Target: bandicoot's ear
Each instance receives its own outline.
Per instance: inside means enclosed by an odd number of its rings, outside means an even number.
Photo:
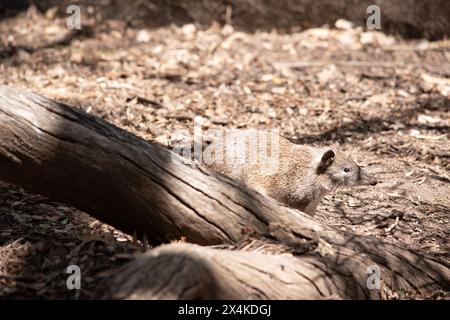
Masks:
[[[335,154],[333,150],[329,149],[327,149],[321,156],[317,169],[317,171],[319,174],[325,172],[329,166],[331,166],[334,161],[335,157]]]
[[[329,149],[330,150],[325,151],[322,156],[321,160],[321,164],[326,167],[328,167],[333,163],[335,156],[335,154],[333,150]]]

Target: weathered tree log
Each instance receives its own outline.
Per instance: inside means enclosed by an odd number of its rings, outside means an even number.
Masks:
[[[149,143],[81,110],[23,91],[0,87],[0,179],[16,184],[74,206],[113,226],[131,233],[145,234],[151,243],[155,244],[186,237],[189,242],[205,244],[235,243],[250,233],[268,235],[287,245],[305,253],[290,259],[302,259],[307,255],[316,261],[317,268],[326,267],[323,271],[328,277],[335,272],[350,279],[344,286],[337,286],[334,293],[350,297],[371,297],[372,292],[366,288],[367,266],[379,265],[382,276],[392,289],[423,292],[435,290],[450,290],[450,266],[445,262],[433,259],[374,238],[357,235],[324,225],[304,213],[287,208],[222,176],[216,174],[200,166],[188,165],[172,161],[173,154],[169,150]],[[253,279],[242,279],[250,284]],[[291,263],[302,263],[295,260]]]
[[[288,255],[274,255],[243,251],[221,250],[187,244],[169,244],[150,250],[127,265],[112,279],[108,279],[109,290],[103,298],[126,299],[302,299],[347,298],[357,297],[364,298],[363,290],[356,292],[345,288],[355,288],[352,277],[333,272],[327,272],[328,266],[324,261],[320,261],[313,257],[296,258]]]
[[[360,270],[366,270],[366,261],[363,256],[357,257],[348,256],[339,262],[324,255],[309,255],[295,256],[287,254],[258,253],[249,251],[216,249],[189,244],[169,244],[149,251],[126,265],[111,279],[107,279],[108,288],[103,298],[126,299],[352,299],[379,298],[380,294],[392,294],[390,279],[384,275],[378,285],[366,276],[365,279],[360,278]]]

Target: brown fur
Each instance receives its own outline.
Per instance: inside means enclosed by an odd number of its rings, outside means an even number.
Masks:
[[[304,145],[298,145],[272,133],[263,131],[247,130],[232,133],[215,141],[204,150],[203,157],[204,163],[215,171],[241,182],[248,187],[267,195],[289,206],[303,211],[311,215],[315,213],[316,208],[323,196],[341,186],[346,186],[367,184],[376,185],[376,180],[364,172],[354,161],[347,157],[335,147],[317,148]],[[250,143],[256,141],[253,150]]]

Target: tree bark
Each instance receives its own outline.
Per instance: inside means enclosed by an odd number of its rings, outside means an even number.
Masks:
[[[393,293],[393,279],[383,274],[378,284],[370,278],[361,276],[367,269],[365,256],[353,257],[350,250],[340,257],[342,261],[336,261],[334,257],[318,254],[310,254],[298,256],[287,253],[254,252],[255,246],[252,251],[216,249],[189,244],[178,244],[160,246],[147,252],[126,265],[111,278],[106,280],[108,289],[103,297],[117,299],[272,299],[374,299],[383,298]],[[415,289],[405,282],[404,289],[409,288],[413,293]],[[261,241],[259,251],[266,244]]]
[[[149,251],[133,261],[120,270],[114,278],[108,280],[110,289],[103,298],[127,299],[285,299],[364,298],[364,291],[354,287],[352,276],[346,276],[330,271],[326,263],[313,257],[296,258],[289,255],[282,255],[264,254],[245,251],[221,250],[189,244],[169,244]]]
[[[290,248],[296,257],[283,258],[294,266],[313,261],[331,284],[334,273],[347,278],[345,286],[338,287],[331,293],[346,297],[374,297],[374,292],[367,289],[367,267],[377,265],[385,282],[392,289],[425,293],[435,290],[450,290],[450,268],[448,264],[373,238],[342,231],[323,224],[304,213],[281,206],[273,200],[240,185],[201,166],[183,164],[178,156],[163,148],[145,141],[81,110],[47,99],[35,94],[0,86],[0,179],[16,184],[33,191],[74,206],[109,224],[130,233],[136,232],[147,237],[153,245],[184,237],[190,242],[206,245],[235,243],[250,235],[262,235]],[[198,255],[209,255],[208,249],[198,249]],[[253,281],[252,277],[240,279],[250,285]],[[231,268],[238,268],[240,264],[236,261]],[[234,259],[236,253],[230,253],[230,259]],[[222,281],[232,281],[230,276]],[[247,253],[249,261],[254,257]],[[223,252],[213,252],[219,256]],[[267,296],[276,296],[266,292]]]

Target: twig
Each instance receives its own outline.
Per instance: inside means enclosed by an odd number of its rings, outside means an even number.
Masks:
[[[164,106],[160,103],[156,101],[142,96],[137,95],[127,98],[127,102],[132,100],[135,99],[136,99],[137,102],[143,105],[150,105],[156,108],[157,109],[164,108]]]
[[[396,219],[394,223],[387,228],[385,230],[386,233],[388,233],[392,231],[398,224],[399,220],[399,216],[396,216]]]

